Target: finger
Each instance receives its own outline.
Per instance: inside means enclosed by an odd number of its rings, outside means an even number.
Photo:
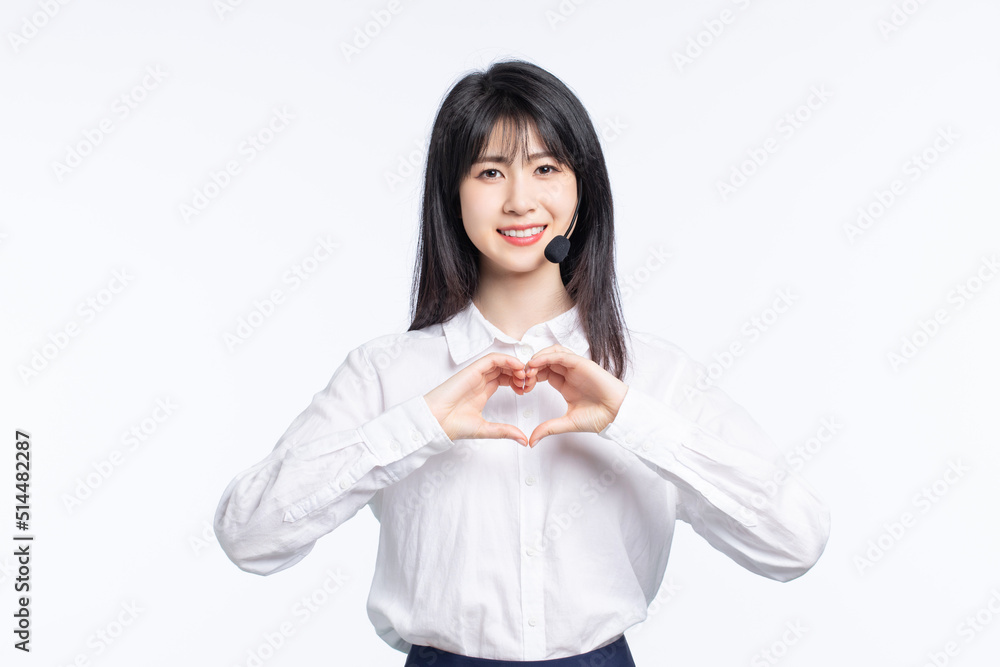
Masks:
[[[487,357],[495,357],[493,363],[497,365],[507,367],[511,369],[523,369],[525,364],[516,357],[512,355],[501,353],[492,353]]]
[[[473,364],[475,371],[479,373],[481,377],[485,377],[491,379],[501,373],[508,372],[512,372],[517,368],[523,369],[522,363],[511,355],[495,352],[486,355],[476,360]]]
[[[503,375],[505,376],[501,376],[501,384],[504,386],[508,386],[517,393],[519,394],[523,393],[520,380],[511,376]]]
[[[551,368],[546,367],[546,368],[539,369],[535,377],[535,382],[547,382],[557,389],[559,389],[566,381],[566,376]]]
[[[528,368],[539,368],[545,366],[561,366],[566,369],[574,368],[586,359],[570,352],[558,350],[547,352],[540,352],[533,356],[526,364]]]
[[[503,384],[512,386],[516,385],[521,386],[528,375],[523,369],[511,370],[513,369],[505,369],[497,373],[497,377],[502,379]]]
[[[534,379],[529,377],[523,382],[519,379],[512,377],[507,377],[505,384],[506,386],[510,386],[516,395],[522,396],[531,392],[537,383],[536,383]]]
[[[502,384],[507,385],[512,378],[517,378],[519,379],[527,375],[526,374],[522,367],[514,368],[507,366],[501,366],[499,367],[495,367],[483,374],[484,379],[491,380],[497,378],[505,378]]]
[[[491,397],[494,394],[501,384],[497,378],[488,382],[484,385],[483,392],[487,397]]]
[[[556,351],[568,351],[568,349],[560,344],[554,344],[543,348],[534,354],[533,357],[537,357],[537,356],[550,353]]]

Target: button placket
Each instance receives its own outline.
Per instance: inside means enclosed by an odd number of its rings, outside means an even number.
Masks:
[[[519,457],[522,540],[521,578],[522,584],[522,616],[526,660],[540,660],[545,654],[544,605],[544,573],[546,548],[543,522],[544,516],[540,493],[542,482],[540,458],[543,454],[542,449],[549,443],[542,441],[534,449],[519,447]],[[540,396],[537,390],[523,396],[515,396],[517,425],[529,438],[536,425]]]

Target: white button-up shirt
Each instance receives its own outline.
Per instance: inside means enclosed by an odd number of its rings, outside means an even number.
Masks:
[[[577,655],[610,643],[643,619],[663,580],[676,519],[686,521],[714,547],[750,571],[782,582],[807,572],[823,551],[829,534],[829,510],[797,474],[778,465],[778,450],[755,422],[721,390],[699,381],[704,369],[679,348],[651,334],[632,331],[632,362],[624,380],[629,387],[615,420],[601,432],[547,435],[532,450],[508,439],[449,439],[422,396],[475,360],[495,350],[527,361],[535,352],[557,343],[591,359],[576,307],[527,331],[519,342],[499,330],[472,304],[447,322],[420,330],[382,336],[355,348],[263,460],[236,476],[224,491],[213,524],[223,550],[243,570],[265,576],[300,562],[319,539],[368,506],[381,524],[377,561],[366,609],[379,637],[404,653],[414,644],[429,645],[468,656],[505,660],[544,660]],[[502,385],[485,405],[484,419],[516,425],[528,437],[539,423],[565,414],[566,402],[552,385],[542,381],[523,397]]]

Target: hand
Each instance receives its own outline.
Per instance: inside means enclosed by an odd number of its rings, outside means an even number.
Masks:
[[[579,355],[562,345],[554,345],[538,351],[526,364],[528,392],[538,382],[547,381],[561,393],[568,405],[566,415],[539,424],[531,435],[528,446],[534,447],[544,436],[567,432],[600,432],[614,420],[628,390],[628,386],[595,362]]]
[[[513,439],[526,446],[529,442],[521,430],[510,424],[486,422],[481,414],[486,403],[499,386],[509,386],[519,395],[526,393],[534,386],[534,380],[528,379],[524,364],[514,356],[495,352],[484,356],[463,369],[424,396],[429,407],[450,439],[477,438]]]

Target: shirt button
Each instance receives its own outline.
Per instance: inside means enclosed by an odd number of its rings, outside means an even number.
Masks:
[[[641,447],[643,451],[649,451],[651,448],[651,443],[647,440],[642,443]]]
[[[518,344],[516,349],[518,354],[522,356],[526,356],[530,357],[533,353],[532,347],[522,344]]]
[[[634,434],[630,432],[626,435],[625,440],[626,444],[630,444],[634,443],[635,439]]]
[[[535,627],[538,623],[536,618],[531,616],[528,620],[529,627],[530,626]]]
[[[526,484],[529,485],[534,485],[537,480],[537,478],[533,475],[529,475],[525,480]]]
[[[399,443],[396,441],[391,441],[389,445],[389,448],[394,451],[399,451],[400,447]]]
[[[350,483],[345,479],[346,480],[341,480],[339,485],[341,489],[345,489],[349,487]]]
[[[525,418],[529,418],[532,416],[533,412],[534,411],[530,408],[526,408],[522,413]]]
[[[530,557],[534,557],[537,553],[534,549],[530,547],[526,549],[526,555]]]
[[[420,440],[420,436],[419,432],[415,429],[411,429],[411,439],[415,442],[419,441]]]

